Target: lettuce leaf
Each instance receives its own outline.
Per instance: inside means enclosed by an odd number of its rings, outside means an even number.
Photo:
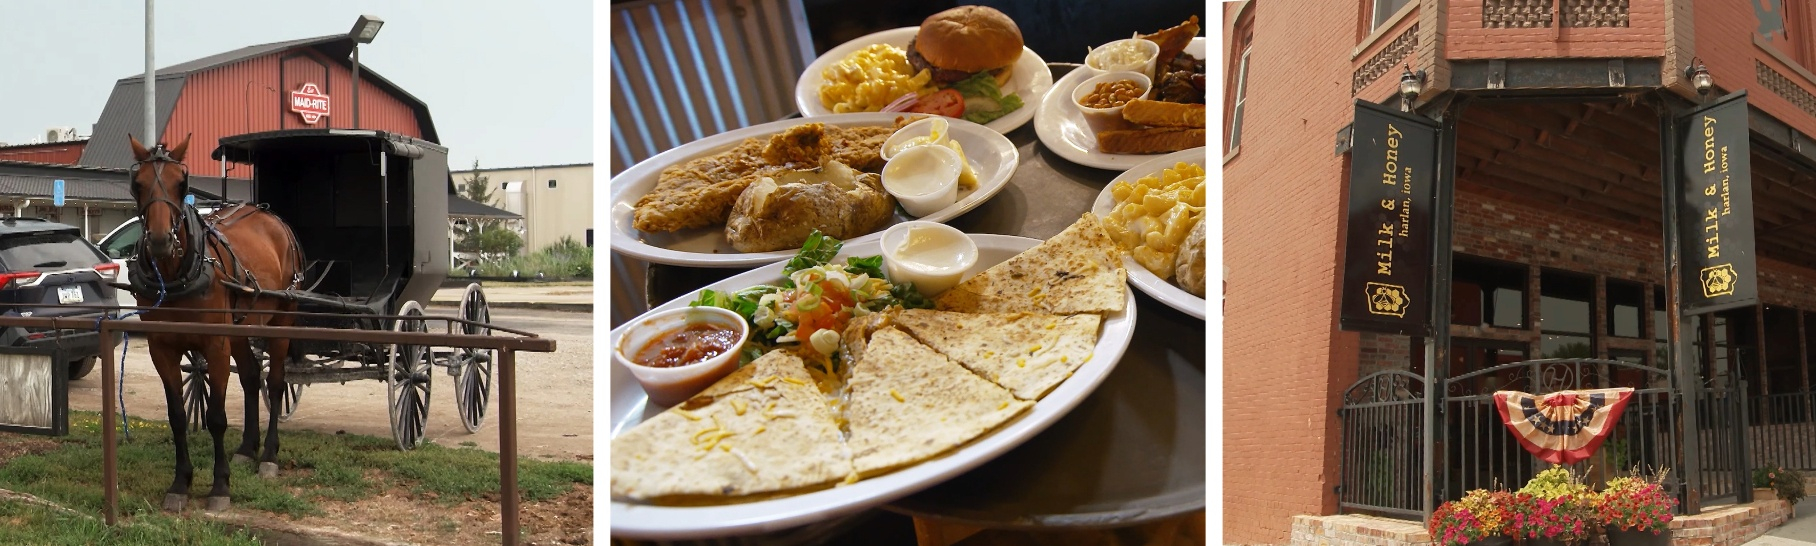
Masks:
[[[995,120],[1023,107],[1023,101],[1015,94],[1003,95],[994,78],[987,70],[952,84],[952,88],[958,91],[967,98],[964,119],[980,124]],[[998,107],[990,108],[982,105],[985,100],[994,104]]]

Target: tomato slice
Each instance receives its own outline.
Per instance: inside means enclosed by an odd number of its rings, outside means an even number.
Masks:
[[[908,109],[909,112],[939,115],[949,117],[961,117],[964,112],[964,96],[954,89],[946,89],[920,98],[914,106]]]

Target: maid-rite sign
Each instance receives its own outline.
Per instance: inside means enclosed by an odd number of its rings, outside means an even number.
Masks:
[[[1685,315],[1697,314],[1753,305],[1758,302],[1753,209],[1750,186],[1750,148],[1746,91],[1739,91],[1677,118],[1677,129],[1681,139],[1680,181],[1682,185],[1676,196]]]
[[[301,117],[307,124],[316,124],[321,118],[329,115],[330,100],[328,95],[322,92],[315,83],[303,83],[297,90],[293,90],[290,95],[290,109]]]
[[[1345,262],[1341,296],[1340,329],[1420,336],[1430,334],[1433,203],[1439,127],[1429,120],[1358,99],[1353,122]]]

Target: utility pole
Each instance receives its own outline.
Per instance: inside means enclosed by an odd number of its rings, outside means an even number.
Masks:
[[[154,51],[155,47],[154,34],[154,0],[145,0],[145,35],[143,92],[144,100],[144,144],[149,147],[154,147],[159,143],[156,125],[155,76]]]

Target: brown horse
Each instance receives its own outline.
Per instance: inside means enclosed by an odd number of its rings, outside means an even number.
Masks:
[[[297,306],[293,300],[260,295],[255,289],[294,289],[300,283],[303,260],[292,232],[280,218],[257,207],[229,205],[204,218],[183,200],[188,192],[188,171],[183,163],[189,139],[172,149],[148,149],[129,136],[135,159],[130,188],[145,230],[130,282],[140,302],[156,302],[157,309],[143,314],[144,321],[292,325],[293,316],[255,311],[294,311]],[[268,385],[262,385],[260,363],[248,339],[185,334],[149,334],[150,356],[163,384],[176,451],[175,477],[164,502],[164,510],[178,512],[187,504],[194,472],[189,456],[180,360],[192,350],[205,356],[208,389],[203,420],[214,441],[214,482],[208,496],[207,511],[228,509],[230,468],[222,440],[227,427],[225,403],[230,361],[236,361],[245,399],[245,431],[233,460],[257,458],[260,477],[276,477],[277,417],[286,392],[284,372],[289,340],[268,338],[265,345],[270,359]],[[268,388],[269,419],[262,453],[260,448],[258,399],[262,388]],[[201,313],[193,310],[229,310],[236,313]],[[250,291],[228,286],[223,281],[254,289]]]

